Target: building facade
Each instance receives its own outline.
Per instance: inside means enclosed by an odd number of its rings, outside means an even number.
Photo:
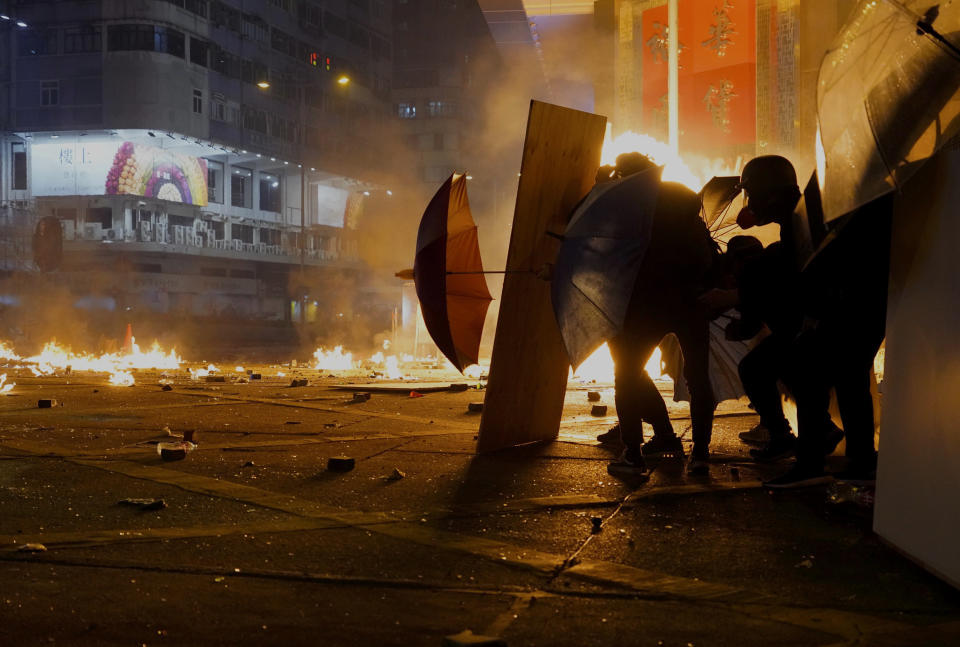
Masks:
[[[0,123],[2,127],[0,222],[6,229],[0,261],[6,282],[33,269],[31,237],[40,218],[53,217],[62,225],[63,252],[57,279],[77,297],[110,309],[205,317],[225,315],[276,321],[321,321],[326,315],[322,304],[325,276],[350,274],[359,268],[356,232],[367,198],[379,191],[374,144],[389,117],[393,73],[390,0],[102,0],[0,2]]]

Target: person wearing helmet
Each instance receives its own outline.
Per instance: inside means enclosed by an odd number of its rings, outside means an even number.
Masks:
[[[682,458],[686,455],[680,439],[674,432],[663,398],[643,367],[663,337],[671,332],[677,335],[685,359],[684,374],[691,396],[691,419],[694,444],[688,469],[691,473],[702,474],[708,471],[709,448],[715,404],[709,376],[709,314],[698,304],[698,298],[709,282],[719,259],[718,250],[700,216],[700,200],[693,191],[679,183],[661,182],[653,220],[650,245],[643,259],[628,307],[622,332],[609,342],[615,366],[615,396],[621,440],[627,448],[620,460],[609,465],[608,470],[615,477],[641,473],[645,465],[644,456],[667,455]],[[654,163],[640,154],[627,154],[617,158],[617,172],[623,177],[650,168]],[[643,443],[643,421],[653,426],[654,437]]]
[[[803,255],[790,224],[800,194],[791,162],[777,155],[752,159],[744,168],[740,183],[747,201],[737,219],[742,228],[773,223],[781,225],[781,239],[777,269],[753,267],[737,290],[706,293],[701,300],[714,310],[752,302],[762,304],[766,294],[788,297],[796,306],[779,339],[775,324],[771,341],[754,349],[767,355],[763,358],[748,355],[741,364],[741,376],[763,422],[783,431],[782,409],[774,383],[781,379],[795,395],[798,409],[799,441],[794,442],[781,433],[761,452],[754,453],[755,458],[772,460],[789,455],[795,445],[797,461],[788,472],[765,483],[769,488],[791,488],[827,482],[833,478],[824,471],[824,456],[832,452],[842,436],[828,416],[829,390],[835,387],[847,438],[847,455],[853,472],[869,477],[875,467],[872,402],[869,392],[869,370],[883,336],[886,286],[885,258],[889,244],[889,218],[882,217],[889,209],[879,200],[860,209],[873,215],[849,214],[829,245],[823,244],[817,255],[802,268]],[[767,282],[775,276],[776,284],[751,296],[751,281]],[[877,226],[847,225],[875,220]],[[879,263],[868,257],[876,251]]]

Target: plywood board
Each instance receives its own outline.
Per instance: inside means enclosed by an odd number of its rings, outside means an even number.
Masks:
[[[560,243],[545,232],[563,233],[572,208],[592,187],[600,161],[606,123],[605,117],[534,101],[530,109],[515,212],[506,269],[510,272],[505,277],[483,413],[478,440],[478,452],[488,452],[507,447],[556,438],[559,429],[569,365],[552,309],[549,284],[532,273],[556,258]]]
[[[881,536],[936,574],[960,588],[960,550],[956,547],[960,531],[960,517],[957,513],[957,494],[960,490],[960,434],[956,425],[960,417],[960,307],[960,266],[957,259],[957,242],[960,238],[960,221],[955,210],[960,198],[960,151],[947,148],[932,159],[905,186],[895,204],[883,391],[883,415],[881,424],[874,529]]]

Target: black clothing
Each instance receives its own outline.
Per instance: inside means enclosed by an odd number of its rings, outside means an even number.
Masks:
[[[621,334],[609,341],[615,365],[616,404],[624,443],[631,448],[639,448],[642,443],[642,420],[650,423],[657,435],[673,433],[664,402],[656,387],[644,370],[644,365],[662,338],[669,332],[676,333],[684,356],[684,373],[691,395],[691,412],[695,450],[705,456],[709,443],[715,404],[709,378],[709,319],[696,298],[709,286],[713,268],[719,258],[718,249],[700,215],[700,203],[695,193],[679,183],[663,182],[660,188],[653,222],[650,245],[642,261]]]

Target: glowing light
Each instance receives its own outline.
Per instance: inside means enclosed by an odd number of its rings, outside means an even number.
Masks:
[[[582,382],[614,383],[614,363],[608,345],[603,344],[577,368],[576,373],[571,370],[570,379]],[[661,360],[662,356],[659,348],[655,348],[644,368],[648,375],[655,380],[663,379]]]
[[[0,395],[5,395],[11,392],[16,385],[15,383],[6,384],[7,375],[5,373],[0,376]]]
[[[110,374],[109,380],[110,384],[117,386],[134,386],[135,382],[133,375],[127,371],[117,371]]]
[[[344,75],[342,75],[337,79],[337,83],[342,86],[344,86],[348,85],[351,81],[351,80],[348,76]]]
[[[261,89],[266,89],[270,88],[270,84],[269,82],[264,80],[265,81],[260,81],[255,85]]]
[[[344,353],[342,346],[336,346],[333,350],[327,351],[322,348],[318,348],[314,353],[314,368],[317,370],[351,370],[355,368],[352,353]]]
[[[614,164],[618,155],[630,152],[639,152],[651,158],[656,164],[665,166],[661,177],[665,181],[679,182],[696,191],[700,189],[710,177],[704,178],[697,175],[691,170],[680,156],[674,152],[668,144],[647,135],[628,131],[612,138],[608,131],[602,150],[602,164]]]
[[[23,362],[30,365],[35,375],[49,375],[58,370],[86,371],[111,374],[120,371],[128,371],[132,369],[178,369],[183,360],[174,351],[165,352],[156,341],[147,352],[143,352],[132,337],[129,350],[119,353],[96,355],[88,353],[74,353],[70,348],[61,346],[54,341],[48,342],[39,354],[31,357],[23,358]]]
[[[826,164],[825,151],[823,146],[821,130],[818,122],[816,133],[815,149],[816,159],[816,168],[820,191],[823,192],[825,187],[826,171]]]

